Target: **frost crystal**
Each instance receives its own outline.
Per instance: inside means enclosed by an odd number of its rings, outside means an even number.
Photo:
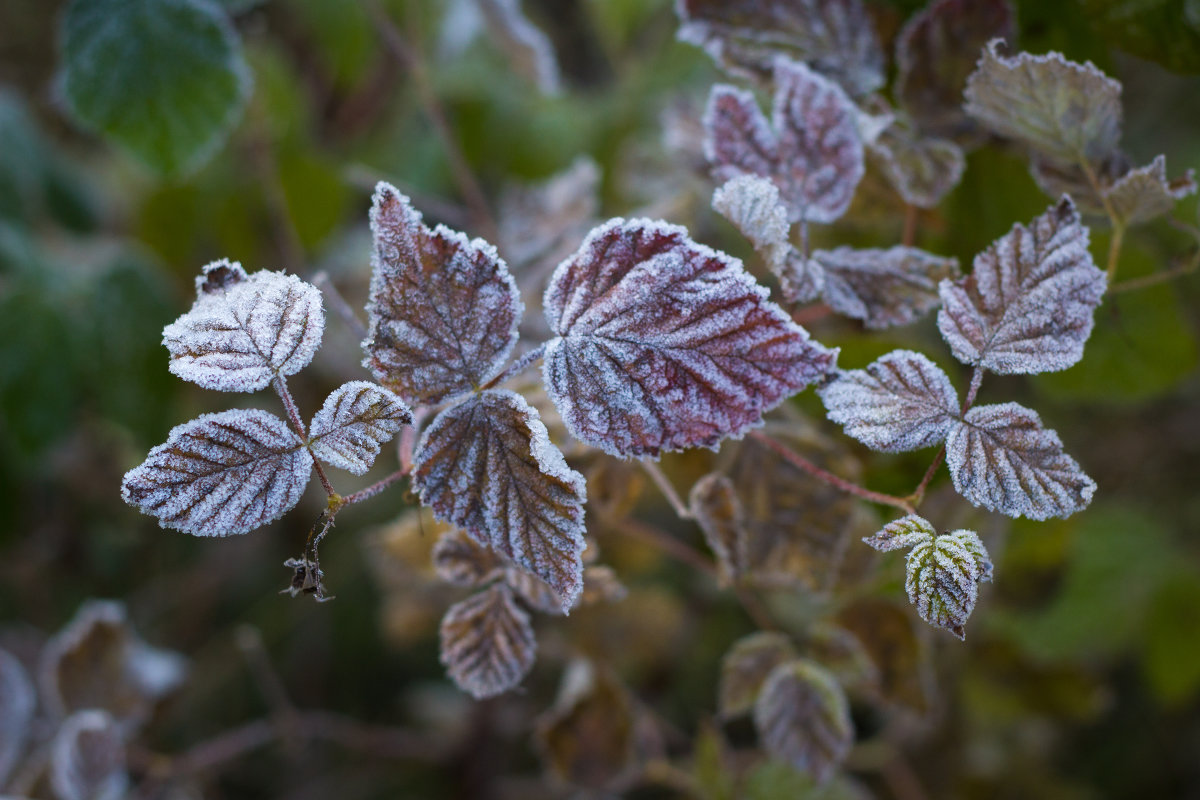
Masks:
[[[705,116],[705,152],[717,180],[725,181],[741,175],[755,175],[771,179],[778,187],[791,221],[833,222],[846,211],[864,171],[863,148],[857,125],[858,111],[840,87],[801,64],[779,59],[774,66],[775,88],[772,125],[768,125],[752,94],[726,86],[714,86]]]
[[[313,419],[310,428],[310,448],[315,458],[358,475],[365,474],[371,467],[383,444],[393,438],[403,426],[411,422],[411,412],[399,397],[387,390],[365,381],[354,381],[342,385],[329,396]]]
[[[969,365],[979,365],[998,374],[1027,374],[1066,369],[1079,361],[1093,325],[1093,314],[1106,288],[1105,274],[1096,267],[1088,250],[1088,235],[1071,200],[1066,197],[1026,227],[1019,224],[975,258],[973,274],[957,281],[944,280],[939,287],[943,305],[938,317],[938,326],[956,358]]]
[[[968,530],[957,530],[938,536],[929,536],[916,544],[907,556],[905,588],[910,600],[923,620],[932,625],[949,631],[960,639],[965,639],[965,623],[976,605],[979,583],[992,580],[992,566],[987,552],[976,533]]]
[[[208,414],[173,428],[166,443],[152,449],[144,462],[123,476],[122,497],[145,513],[157,517],[161,525],[196,535],[217,536],[245,533],[282,516],[300,500],[314,461],[300,439],[282,420],[262,410],[233,410],[215,414]]]
[[[831,371],[837,354],[819,345],[772,303],[737,260],[691,241],[683,228],[653,221],[616,219],[594,230],[576,254],[559,265],[545,295],[546,318],[557,337],[546,345],[544,382],[570,433],[583,442],[618,456],[658,455],[662,451],[714,445],[759,423],[763,413]]]
[[[863,541],[877,551],[884,552],[913,547],[923,542],[933,540],[937,534],[933,526],[926,520],[916,515],[907,515],[886,525],[872,536],[864,538]]]
[[[811,259],[819,265],[823,274],[823,289],[826,302],[838,313],[858,319],[870,330],[909,324],[937,307],[940,301],[938,290],[939,281],[960,275],[957,259],[938,256],[915,248],[898,246],[885,249],[858,249],[840,247],[830,251],[820,250],[814,252]]]
[[[809,773],[818,784],[827,781],[846,757],[854,740],[854,730],[845,693],[830,672],[810,660],[800,659],[779,665],[770,673],[754,706],[754,722],[764,749],[774,757],[785,761],[798,770]]]
[[[207,389],[248,393],[264,388],[278,375],[292,375],[308,365],[320,344],[324,328],[324,314],[319,290],[296,277],[280,272],[260,271],[248,276],[239,263],[221,260],[207,265],[197,283],[197,298],[191,310],[163,330],[163,342],[170,354],[170,372]]]
[[[363,363],[378,380],[412,404],[434,404],[479,387],[500,372],[517,339],[517,325],[523,310],[515,283],[493,247],[480,239],[471,240],[442,226],[430,231],[407,197],[385,182],[376,187],[370,216],[374,242],[370,298],[367,309],[370,324]]]
[[[722,717],[729,718],[749,712],[753,707],[769,674],[778,666],[797,658],[798,654],[788,637],[777,632],[758,632],[745,637],[736,642],[722,659],[718,699],[718,710]]]
[[[560,451],[553,445],[536,411],[514,392],[491,389],[443,411],[426,430],[414,456],[413,487],[438,518],[463,529],[480,543],[491,547],[542,578],[554,589],[564,610],[571,608],[582,588],[583,504],[587,496],[583,476],[568,467]]]
[[[1044,429],[1036,412],[1013,403],[973,407],[951,431],[946,442],[946,458],[955,489],[973,504],[1014,517],[1023,516],[1036,520],[1068,516],[1087,507],[1097,486],[1063,450],[1061,441],[1055,431]]]
[[[73,715],[63,722],[53,742],[49,775],[54,792],[59,800],[118,800],[127,796],[129,781],[125,766],[125,749],[121,731],[116,722],[107,712],[96,710],[84,710]]]
[[[498,582],[450,608],[440,625],[441,661],[456,684],[477,699],[487,698],[504,692],[516,686],[533,666],[536,650],[536,642],[528,613],[518,606],[508,585]]]
[[[778,187],[769,180],[755,175],[742,175],[732,179],[715,191],[712,200],[712,207],[737,227],[763,257],[770,269],[778,273],[783,262],[791,248],[789,241],[789,226],[786,209],[781,202]]]

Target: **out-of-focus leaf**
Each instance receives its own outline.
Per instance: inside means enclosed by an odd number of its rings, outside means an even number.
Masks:
[[[977,534],[968,530],[958,530],[918,541],[908,555],[906,573],[906,592],[922,619],[934,626],[948,630],[960,639],[965,639],[965,623],[973,610],[978,597],[978,583],[991,580],[993,566],[987,552]]]
[[[266,387],[274,378],[293,374],[306,367],[321,344],[325,321],[320,290],[294,276],[281,272],[260,271],[248,276],[240,264],[223,260],[207,264],[196,281],[197,299],[190,310],[163,330],[163,342],[170,354],[169,370],[175,375],[208,389],[236,392],[252,392]]]
[[[1001,55],[1001,40],[993,40],[983,50],[976,70],[967,80],[965,111],[994,133],[1018,140],[1039,153],[1062,164],[1074,164],[1083,159],[1096,164],[1111,154],[1118,145],[1121,129],[1120,83],[1108,77],[1089,62],[1082,65],[1070,61],[1055,51],[1038,57],[1024,52],[1012,57]]]
[[[759,696],[764,683],[775,668],[798,657],[797,651],[786,635],[773,632],[759,632],[745,637],[734,644],[722,659],[718,696],[718,711],[725,719],[750,712]]]
[[[545,384],[570,433],[581,441],[617,456],[658,455],[661,451],[716,445],[723,437],[739,435],[760,421],[763,413],[829,372],[837,355],[815,342],[771,301],[736,260],[689,240],[685,229],[659,222],[615,219],[592,232],[577,254],[560,265],[545,296],[546,317],[557,337],[547,344],[543,371]]]
[[[874,796],[860,784],[842,775],[836,775],[823,785],[818,785],[811,776],[779,761],[767,760],[750,771],[740,789],[739,800],[778,800],[783,797],[795,800],[873,800]]]
[[[926,520],[919,516],[911,514],[886,524],[881,530],[862,540],[877,551],[884,552],[913,547],[924,542],[933,540],[937,535],[936,529]]]
[[[965,166],[965,157],[959,145],[950,140],[922,133],[904,115],[897,115],[883,131],[867,144],[867,153],[871,160],[884,174],[895,190],[906,203],[922,208],[932,208],[938,205],[946,194],[959,183]]]
[[[518,395],[507,390],[488,390],[442,412],[425,431],[414,455],[413,487],[439,518],[463,529],[479,542],[491,547],[549,583],[556,590],[563,610],[570,609],[582,589],[583,507],[587,492],[583,476],[568,467],[562,453],[552,443],[535,410]]]
[[[946,441],[946,460],[956,491],[973,504],[1014,517],[1023,516],[1037,520],[1068,516],[1088,506],[1096,490],[1096,484],[1063,449],[1062,443],[1056,432],[1043,428],[1038,413],[1014,403],[975,406],[953,427]]]
[[[440,629],[441,661],[456,684],[479,700],[502,693],[516,686],[534,665],[536,642],[528,614],[518,606],[509,587],[502,583],[496,583],[450,608],[443,619]]]
[[[778,187],[771,181],[757,175],[744,174],[731,179],[713,193],[712,207],[737,227],[759,253],[772,271],[778,273],[790,249],[787,210],[781,200]]]
[[[1104,36],[1104,41],[1141,58],[1151,60],[1173,71],[1190,74],[1200,73],[1200,10],[1192,0],[1083,0],[1079,15]]]
[[[227,137],[249,94],[251,81],[237,33],[223,10],[213,3],[190,0],[76,0],[67,7],[62,24],[63,67],[60,84],[69,109],[80,123],[109,137],[162,175],[188,172],[206,161]]]
[[[565,614],[570,608],[564,608],[561,596],[544,580],[524,569],[516,567],[510,567],[504,570],[504,579],[522,601],[530,608],[541,613],[560,616]],[[578,601],[578,596],[572,604],[572,609]]]
[[[552,260],[554,264],[571,253],[594,223],[598,208],[598,194],[601,178],[599,166],[591,158],[582,157],[577,159],[566,169],[535,185],[509,188],[504,192],[499,205],[499,249],[513,269],[520,284],[525,290],[525,272],[517,269]]]
[[[879,671],[866,649],[855,635],[834,624],[822,622],[813,626],[806,634],[801,650],[804,657],[823,666],[848,690],[878,691]]]
[[[615,571],[610,567],[602,565],[586,567],[584,571],[584,588],[580,598],[580,603],[584,605],[592,605],[600,603],[612,603],[622,601],[628,594],[628,590],[621,582]]]
[[[359,475],[365,474],[371,467],[383,444],[392,439],[402,427],[412,421],[411,412],[401,399],[386,389],[365,381],[353,381],[342,385],[327,397],[322,407],[315,415],[310,426],[310,447],[314,456],[330,464]]]
[[[267,412],[251,408],[204,415],[173,428],[166,442],[152,449],[142,464],[126,473],[122,481],[122,499],[159,520],[160,525],[200,536],[222,536],[249,532],[282,516],[300,500],[313,466],[312,455],[285,422]]]
[[[720,730],[710,722],[703,721],[695,739],[692,758],[692,772],[696,783],[701,792],[703,800],[732,800],[736,797],[735,775],[727,762],[726,745],[722,738]]]
[[[922,714],[929,710],[933,694],[928,661],[923,642],[918,637],[910,614],[892,602],[878,599],[864,598],[845,606],[837,613],[836,622],[860,640],[879,672],[878,694],[884,702]]]
[[[767,123],[752,94],[726,85],[714,86],[705,115],[705,154],[717,179],[724,182],[743,174],[770,178],[778,187],[791,221],[833,222],[846,212],[864,170],[862,142],[859,135],[856,108],[839,86],[800,64],[781,59],[774,66],[775,89],[771,126]]]
[[[754,705],[754,720],[764,749],[770,754],[813,776],[819,784],[827,781],[845,758],[854,740],[854,731],[845,694],[835,679],[823,667],[801,658],[778,666],[768,676]]]
[[[790,2],[774,2],[770,0],[677,0],[676,7],[682,23],[678,33],[679,39],[701,47],[721,65],[735,72],[766,78],[779,56],[810,64],[816,70],[831,77],[856,96],[869,93],[884,84],[884,57],[870,19],[860,0],[794,0]]]
[[[16,658],[5,650],[0,650],[0,786],[4,785],[10,772],[20,758],[30,733],[30,726],[36,707],[36,699],[33,686],[24,668]]]
[[[597,454],[585,470],[587,481],[588,513],[593,517],[609,523],[619,522],[631,513],[639,500],[645,483],[644,472],[637,463],[614,459],[604,454]]]
[[[938,256],[916,248],[897,246],[885,249],[857,249],[846,247],[815,251],[810,260],[820,266],[823,275],[822,285],[825,301],[838,313],[862,320],[866,328],[878,329],[909,324],[935,308],[941,302],[938,291],[939,281],[957,278],[960,273],[957,259]]]
[[[519,0],[475,0],[486,21],[486,29],[501,47],[515,71],[532,82],[545,94],[557,94],[561,89],[558,63],[550,39],[523,14]]]
[[[1142,663],[1149,685],[1164,704],[1178,706],[1195,695],[1200,686],[1200,576],[1193,570],[1180,570],[1160,584],[1150,600],[1144,621],[1139,627],[1143,630]]]
[[[694,484],[689,495],[689,506],[710,548],[717,560],[719,580],[722,586],[734,585],[745,570],[747,558],[747,531],[744,511],[732,482],[727,476],[719,473],[709,473]]]
[[[118,724],[110,714],[104,711],[90,709],[77,712],[64,721],[53,741],[50,768],[50,783],[58,800],[119,800],[127,795],[130,783],[125,764],[125,747]]]
[[[1115,151],[1099,162],[1089,165],[1100,187],[1099,193],[1083,167],[1078,164],[1061,164],[1044,158],[1034,157],[1030,163],[1030,173],[1038,187],[1048,196],[1055,199],[1068,194],[1083,215],[1106,216],[1107,212],[1101,194],[1105,187],[1110,187],[1128,173],[1131,167],[1128,157],[1120,151]]]
[[[461,531],[453,529],[442,534],[432,550],[432,560],[434,568],[440,578],[454,585],[472,587],[482,585],[497,575],[503,564],[494,551],[479,544],[472,538]]]
[[[844,426],[846,434],[874,449],[886,452],[902,452],[937,445],[945,439],[960,411],[958,396],[945,372],[926,357],[913,351],[897,350],[882,357],[863,370],[853,370],[840,373],[837,378],[819,390],[830,420]]]
[[[967,364],[980,366],[999,374],[1026,374],[1063,370],[1078,362],[1093,325],[1093,313],[1106,290],[1105,274],[1095,266],[1088,248],[1088,235],[1071,200],[1065,197],[1027,227],[1019,224],[976,257],[972,274],[957,281],[944,280],[939,288],[943,304],[938,316],[938,326],[956,358]]]
[[[1012,42],[1016,32],[1013,8],[1008,0],[935,0],[910,19],[898,34],[896,45],[897,78],[894,92],[897,100],[919,123],[920,128],[931,135],[956,140],[971,136],[976,126],[963,110],[963,91],[985,45],[996,37]]]
[[[1106,190],[1105,194],[1116,217],[1126,225],[1144,222],[1170,212],[1179,200],[1196,192],[1197,188],[1194,179],[1194,171],[1190,169],[1185,172],[1183,177],[1169,181],[1166,176],[1165,156],[1159,155],[1149,165],[1131,170]]]
[[[368,305],[369,333],[363,347],[367,355],[363,363],[378,380],[412,404],[434,404],[478,388],[501,371],[517,339],[517,326],[524,309],[516,285],[494,247],[479,239],[472,240],[443,226],[429,230],[406,196],[382,181],[376,188],[370,217],[374,243],[370,300]]]
[[[633,764],[635,735],[634,706],[628,692],[608,670],[584,661],[575,661],[568,666],[559,695],[554,706],[537,719],[535,733],[535,743],[549,771],[559,778],[577,786],[603,788],[615,782]]]

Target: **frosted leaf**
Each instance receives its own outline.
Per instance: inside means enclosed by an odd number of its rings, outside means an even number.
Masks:
[[[480,386],[499,373],[517,340],[517,327],[523,308],[514,281],[494,248],[481,239],[469,240],[462,234],[440,226],[430,231],[405,195],[383,181],[377,185],[370,215],[374,244],[370,298],[367,308],[369,322],[368,339],[362,344],[366,355],[363,363],[379,381],[413,404],[435,404]]]
[[[897,37],[896,48],[897,77],[894,94],[899,104],[919,121],[919,127],[928,134],[957,140],[974,132],[975,125],[962,109],[964,88],[984,46],[996,38],[1012,41],[1016,32],[1014,13],[1009,0],[935,0],[905,24]]]
[[[751,711],[767,678],[775,668],[798,657],[798,653],[787,636],[774,632],[758,632],[738,640],[722,659],[718,696],[718,711],[722,717],[731,718]]]
[[[72,715],[61,725],[52,744],[50,771],[50,783],[58,800],[118,800],[127,796],[129,780],[125,764],[125,748],[119,726],[109,713],[98,710],[85,710]]]
[[[937,536],[936,529],[925,519],[916,515],[911,514],[886,524],[882,529],[871,536],[863,539],[865,543],[880,552],[887,552],[899,549],[909,548],[926,541],[931,541]]]
[[[677,0],[676,7],[682,23],[678,33],[679,40],[702,47],[714,60],[735,72],[763,77],[769,74],[778,55],[808,64],[818,71],[835,79],[854,95],[867,94],[884,84],[884,57],[870,19],[860,0],[790,0],[784,3],[773,0]]]
[[[579,601],[583,605],[593,605],[601,603],[613,603],[621,601],[628,595],[628,591],[612,568],[604,565],[586,567],[584,571],[584,588]]]
[[[555,704],[536,720],[534,739],[535,746],[548,771],[560,781],[576,786],[597,789],[609,788],[627,775],[629,768],[635,764],[635,747],[646,742],[638,725],[634,701],[629,692],[610,670],[583,660],[575,660],[567,665]]]
[[[561,88],[559,67],[554,50],[546,34],[532,23],[522,12],[519,0],[476,0],[486,22],[486,30],[501,47],[516,72],[535,83],[541,92],[548,95],[557,94]]]
[[[945,279],[939,287],[943,305],[938,317],[938,327],[957,358],[966,364],[979,365],[997,374],[1026,374],[1067,369],[1079,361],[1093,326],[1093,314],[1106,288],[1105,274],[1095,266],[1088,248],[1088,235],[1071,200],[1065,197],[1027,227],[1019,224],[975,258],[973,274],[954,282]]]
[[[944,440],[960,411],[957,395],[944,371],[926,357],[916,352],[898,350],[885,355],[862,370],[844,371],[818,391],[831,421],[845,426],[845,433],[873,449],[886,452],[902,452],[937,445]]]
[[[531,609],[540,613],[562,617],[569,609],[563,609],[561,597],[548,583],[526,570],[518,567],[509,567],[504,570],[504,579],[522,601]],[[578,602],[578,598],[572,605],[572,610]]]
[[[705,157],[712,166],[714,176],[723,183],[743,175],[764,177],[781,184],[775,176],[781,161],[776,135],[752,93],[726,84],[717,84],[712,87],[703,120],[705,132],[704,145]]]
[[[138,724],[148,719],[154,704],[181,684],[187,674],[187,661],[177,653],[152,647],[141,640],[129,623],[125,606],[119,602],[90,600],[82,605],[71,622],[47,642],[41,653],[38,674],[43,699],[48,712],[58,719],[74,711],[91,708],[106,710],[119,720]]]
[[[922,619],[934,626],[948,630],[961,640],[965,638],[965,624],[977,601],[979,583],[991,579],[992,567],[986,550],[976,534],[968,530],[958,530],[935,537],[931,536],[916,544],[907,556],[905,590]]]
[[[906,203],[922,208],[932,208],[938,205],[946,194],[960,182],[965,165],[965,157],[959,146],[952,141],[923,134],[904,116],[897,116],[867,147],[867,153],[871,160],[883,173],[895,190]]]
[[[529,616],[515,601],[512,592],[505,583],[496,583],[451,607],[443,618],[440,628],[440,660],[458,687],[478,699],[494,696],[515,687],[531,669],[535,659],[536,643]]]
[[[786,762],[796,769],[810,774],[819,784],[830,779],[848,753],[854,741],[854,728],[850,718],[848,702],[841,687],[829,672],[812,661],[800,659],[777,666],[768,677],[754,706],[754,720],[763,748],[773,757]]]
[[[789,240],[789,224],[786,209],[781,202],[778,187],[768,179],[754,175],[740,175],[730,180],[715,191],[712,200],[712,207],[737,227],[764,259],[772,272],[778,272],[791,247]]]
[[[552,443],[536,411],[514,392],[491,389],[443,411],[425,431],[414,456],[413,487],[438,518],[463,529],[477,541],[492,548],[546,581],[557,592],[562,609],[570,609],[581,591],[585,484],[583,476],[568,467],[562,453]]]
[[[1181,178],[1169,181],[1166,176],[1165,156],[1159,155],[1149,165],[1131,170],[1104,192],[1117,218],[1127,225],[1147,221],[1170,212],[1177,201],[1196,192],[1193,169],[1187,170]]]
[[[1063,164],[1036,156],[1030,160],[1030,175],[1046,195],[1052,198],[1059,198],[1064,194],[1069,195],[1083,215],[1107,216],[1103,198],[1097,191],[1087,173],[1079,164]],[[1100,162],[1089,165],[1102,191],[1119,180],[1131,170],[1131,164],[1127,156],[1119,151],[1115,151]]]
[[[310,427],[310,449],[316,458],[357,475],[365,474],[371,467],[383,444],[392,439],[412,418],[409,408],[391,391],[365,381],[353,381],[342,385],[329,396],[314,417]]]
[[[435,571],[442,580],[455,585],[470,587],[480,586],[499,575],[504,563],[493,551],[481,545],[462,531],[453,529],[446,532],[439,538],[432,551],[432,560]]]
[[[577,253],[558,266],[545,297],[546,317],[558,337],[547,344],[543,370],[546,387],[569,432],[583,442],[618,456],[657,456],[661,451],[716,445],[723,437],[738,436],[761,421],[762,414],[831,371],[837,353],[822,347],[772,303],[737,260],[691,241],[683,228],[649,220],[614,220],[594,230]]]
[[[259,271],[248,276],[239,263],[222,260],[207,265],[197,283],[197,298],[190,311],[163,329],[163,342],[170,354],[169,370],[175,375],[208,389],[248,393],[265,387],[277,376],[291,375],[306,367],[320,345],[324,328],[324,313],[319,289],[283,272]]]
[[[799,251],[792,249],[787,255],[777,275],[780,281],[781,293],[786,301],[792,303],[804,303],[816,299],[825,288],[825,270],[817,261],[810,257],[806,257]]]
[[[866,328],[878,329],[909,324],[937,307],[940,302],[939,281],[956,278],[960,275],[957,259],[938,256],[916,248],[897,246],[885,249],[856,249],[848,247],[814,251],[812,258],[822,269],[824,299],[837,313],[862,320]]]
[[[245,533],[280,517],[300,501],[314,461],[300,439],[283,421],[268,412],[253,409],[207,414],[171,429],[167,442],[152,449],[143,463],[124,475],[121,496],[128,503],[157,518],[162,526],[201,536],[220,536]]]
[[[956,491],[973,504],[1014,517],[1024,516],[1036,520],[1068,516],[1087,507],[1097,486],[1063,450],[1061,441],[1055,431],[1044,429],[1037,413],[1013,402],[995,405],[975,406],[951,431],[946,443],[946,459]]]
[[[719,580],[722,586],[730,586],[737,582],[747,566],[747,536],[745,514],[730,478],[720,473],[709,473],[694,484],[689,495],[689,505],[710,549],[717,558]]]
[[[1082,65],[1069,61],[1056,51],[1038,56],[1023,52],[1011,57],[1000,54],[1001,40],[990,41],[983,50],[976,69],[967,80],[965,111],[995,133],[1018,140],[1044,156],[1064,164],[1101,161],[1117,148],[1121,126],[1120,83],[1106,76],[1089,61]]]
[[[11,770],[18,763],[29,735],[36,706],[36,699],[33,686],[24,668],[16,658],[5,650],[0,649],[0,786],[4,785]]]

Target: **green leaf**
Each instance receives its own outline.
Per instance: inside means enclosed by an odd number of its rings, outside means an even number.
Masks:
[[[1149,685],[1161,702],[1167,705],[1180,705],[1194,696],[1200,685],[1200,577],[1193,569],[1181,570],[1162,583],[1151,600],[1143,628],[1144,634],[1142,665]]]
[[[224,10],[206,0],[74,0],[67,9],[62,26],[63,56],[61,86],[68,108],[80,124],[106,136],[163,176],[185,173],[199,167],[222,144],[238,118],[249,93],[251,82],[239,39]]]
[[[1083,13],[1097,31],[1111,44],[1141,58],[1148,59],[1176,72],[1192,74],[1200,73],[1200,7],[1192,0],[1083,0]]]

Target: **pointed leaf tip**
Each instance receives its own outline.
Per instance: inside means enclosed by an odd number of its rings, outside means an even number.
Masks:
[[[965,638],[965,625],[977,602],[979,582],[991,580],[992,565],[987,552],[977,534],[968,530],[957,530],[935,537],[929,536],[916,543],[908,555],[906,569],[906,592],[922,619],[933,626],[948,630],[961,640]]]

